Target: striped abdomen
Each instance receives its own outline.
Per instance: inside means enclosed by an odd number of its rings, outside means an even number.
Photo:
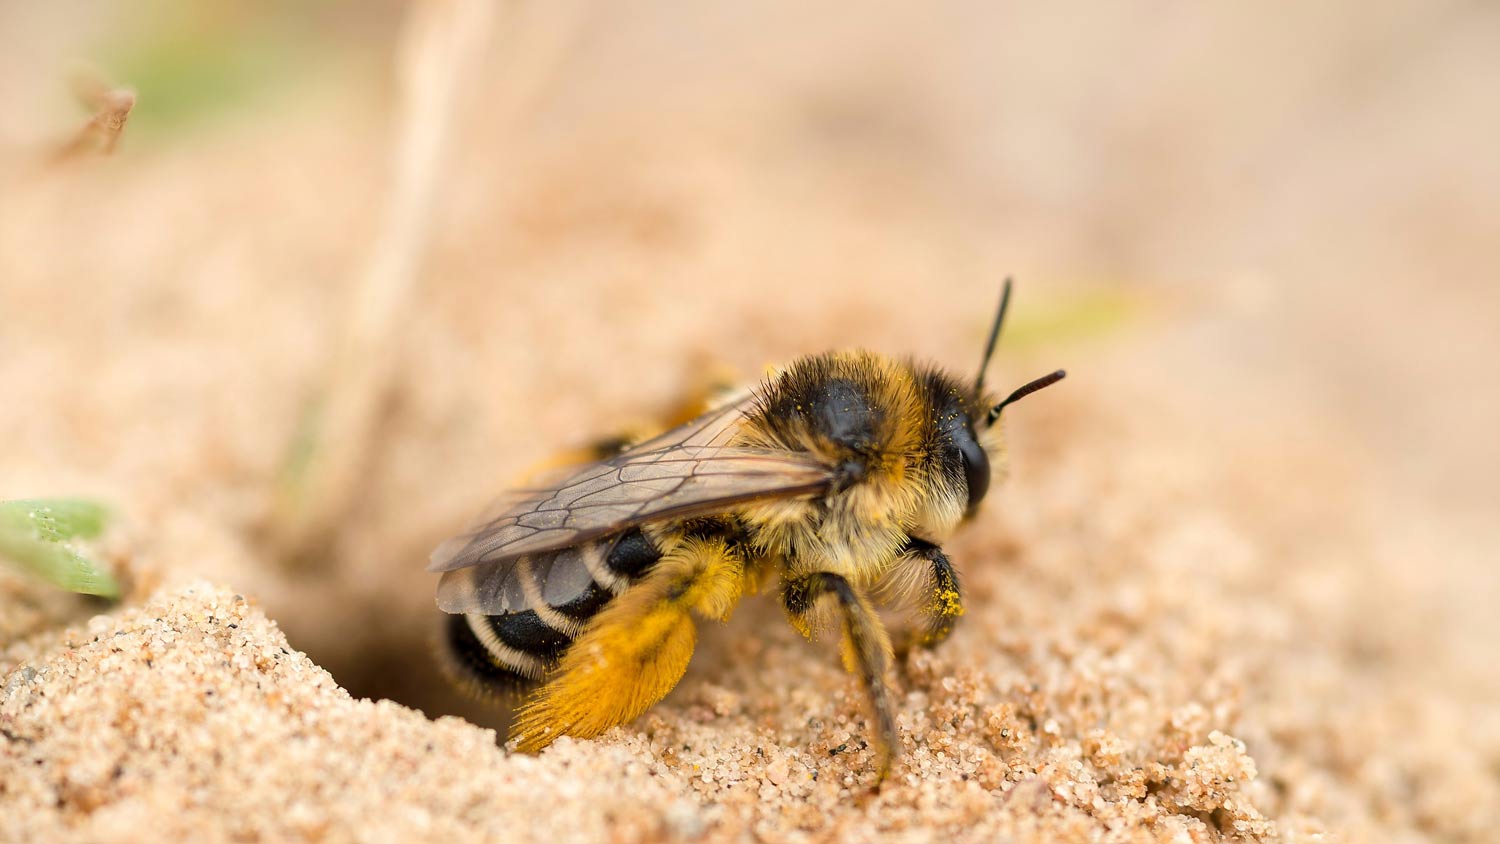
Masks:
[[[524,687],[542,678],[583,630],[586,623],[634,582],[645,575],[662,556],[657,544],[639,529],[633,530],[596,542],[520,559],[514,567],[490,573],[489,581],[461,583],[464,596],[478,596],[486,606],[502,609],[500,614],[466,612],[449,615],[444,637],[451,666],[467,679],[487,686]]]

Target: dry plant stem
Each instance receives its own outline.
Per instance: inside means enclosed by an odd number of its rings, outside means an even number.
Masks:
[[[388,393],[400,344],[400,315],[413,298],[420,262],[429,240],[434,192],[451,131],[456,94],[482,51],[490,27],[491,3],[486,0],[419,0],[410,6],[397,55],[399,89],[392,186],[378,237],[350,307],[348,322],[306,444],[307,463],[285,480],[275,516],[274,532],[283,552],[297,557],[325,536],[350,505],[375,434],[379,409]]]
[[[95,74],[85,72],[74,81],[75,91],[80,100],[95,113],[72,138],[57,149],[53,157],[55,161],[64,161],[92,151],[107,155],[114,151],[136,100],[136,91],[125,87],[111,87]]]

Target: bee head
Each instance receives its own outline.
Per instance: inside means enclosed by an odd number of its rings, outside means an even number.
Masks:
[[[972,397],[965,401],[955,395],[951,401],[953,406],[940,415],[941,435],[945,437],[962,462],[967,492],[966,516],[972,516],[987,492],[990,484],[991,468],[988,454],[980,442],[980,433],[988,431],[997,424],[1005,407],[1064,378],[1066,371],[1058,370],[1024,384],[997,403],[990,405],[984,400],[984,381],[987,368],[995,350],[1008,307],[1013,283],[1008,277],[1003,284],[1001,300],[989,334],[981,364],[972,389]]]
[[[960,476],[964,479],[964,487],[967,497],[963,511],[966,517],[974,513],[987,492],[991,481],[991,462],[987,451],[981,443],[979,433],[983,420],[976,420],[968,411],[974,404],[954,388],[946,391],[946,400],[939,404],[937,434],[941,445],[946,474],[955,479]]]

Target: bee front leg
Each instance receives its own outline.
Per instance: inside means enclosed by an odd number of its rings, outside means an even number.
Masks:
[[[908,540],[902,552],[902,565],[920,566],[924,571],[920,611],[927,620],[920,632],[912,643],[921,647],[934,647],[947,639],[965,610],[962,593],[957,573],[940,547],[930,542],[913,537]]]
[[[885,674],[891,662],[892,649],[888,636],[868,599],[839,574],[816,572],[786,581],[783,590],[783,603],[794,625],[809,637],[813,630],[812,619],[822,598],[832,596],[837,602],[843,629],[843,654],[846,668],[859,676],[864,684],[876,724],[877,778],[883,781],[888,774],[899,742],[893,702],[885,680]]]

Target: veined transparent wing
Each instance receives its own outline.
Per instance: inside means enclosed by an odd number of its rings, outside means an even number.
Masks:
[[[495,516],[470,533],[448,540],[433,553],[429,570],[444,572],[484,564],[511,564],[520,557],[569,547],[652,521],[709,515],[750,500],[815,494],[829,487],[831,471],[808,454],[730,446],[736,423],[753,400],[747,398],[723,406],[606,460],[582,466],[560,481],[545,488],[522,491]]]
[[[600,544],[583,543],[570,547],[497,562],[490,562],[444,572],[437,588],[437,604],[441,610],[451,613],[478,613],[495,616],[523,612],[541,605],[557,608],[563,607],[584,596],[595,583],[594,573],[603,563]]]

